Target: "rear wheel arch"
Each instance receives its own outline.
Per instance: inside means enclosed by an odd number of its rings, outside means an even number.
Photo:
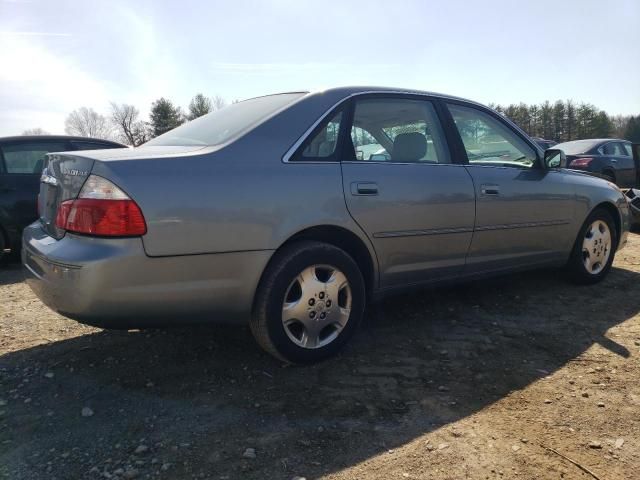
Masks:
[[[360,270],[364,280],[367,293],[368,296],[377,286],[378,273],[377,262],[374,251],[368,247],[365,243],[358,235],[343,227],[334,225],[319,225],[304,229],[292,235],[278,247],[265,267],[258,283],[258,287],[262,282],[263,277],[276,255],[276,253],[295,242],[306,241],[315,241],[325,243],[341,249],[354,259]]]

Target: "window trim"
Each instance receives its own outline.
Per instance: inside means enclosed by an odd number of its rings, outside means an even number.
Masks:
[[[540,153],[541,148],[534,143],[526,134],[509,119],[505,117],[485,106],[456,99],[440,99],[447,118],[447,129],[451,130],[456,145],[457,153],[467,166],[475,166],[493,168],[512,168],[520,170],[536,170],[543,169],[542,160]],[[501,165],[488,165],[474,164],[469,161],[466,149],[447,104],[457,105],[463,107],[477,110],[491,117],[513,133],[527,145],[531,147],[536,157],[534,164],[530,167],[524,167]]]
[[[443,114],[443,109],[448,113],[446,106],[440,105],[442,101],[453,101],[453,98],[430,93],[395,91],[383,91],[371,90],[369,91],[355,92],[341,99],[323,113],[298,139],[285,153],[282,158],[282,163],[305,164],[350,163],[363,164],[361,160],[327,160],[323,161],[319,160],[301,161],[292,160],[309,137],[315,135],[323,125],[327,117],[331,118],[340,108],[344,108],[343,126],[341,125],[339,142],[342,156],[344,147],[343,135],[347,134],[346,127],[352,125],[355,106],[355,101],[363,97],[400,99],[426,101],[431,102],[443,133],[445,143],[444,147],[449,151],[450,163],[390,162],[375,162],[376,164],[393,165],[417,165],[444,166],[463,165],[462,159],[466,159],[466,150],[463,158],[452,143],[452,135],[446,118]],[[477,104],[467,101],[461,101],[463,105],[475,106]]]

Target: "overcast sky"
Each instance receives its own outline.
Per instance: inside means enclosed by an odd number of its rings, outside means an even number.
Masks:
[[[560,99],[590,102],[612,114],[640,114],[640,0],[559,0],[407,1],[399,0],[315,1],[293,0],[250,1],[178,0],[0,0],[0,135],[20,134],[24,129],[40,127],[52,133],[63,133],[66,114],[84,105],[107,115],[110,101],[133,103],[147,116],[151,102],[162,95],[185,107],[194,94],[220,95],[229,100],[288,90],[315,89],[341,85],[375,85],[417,88],[462,96],[486,103],[537,102]]]

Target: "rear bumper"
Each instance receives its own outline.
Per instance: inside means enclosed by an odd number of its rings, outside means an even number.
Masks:
[[[272,251],[262,251],[163,257],[147,257],[140,238],[111,239],[86,237],[69,234],[57,241],[46,234],[36,222],[23,231],[22,261],[27,274],[27,282],[43,303],[61,314],[84,323],[106,328],[134,328],[214,322],[245,322],[249,320],[254,294],[261,274],[271,255]]]

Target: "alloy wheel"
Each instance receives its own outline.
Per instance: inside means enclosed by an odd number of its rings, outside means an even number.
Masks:
[[[314,265],[306,268],[295,277],[287,289],[282,308],[282,321],[286,334],[293,343],[302,348],[314,349],[323,347],[334,341],[345,327],[350,318],[352,299],[351,289],[346,276],[338,269],[329,265]]]
[[[611,232],[607,223],[602,220],[595,220],[589,227],[586,232],[582,247],[582,256],[584,266],[588,273],[595,275],[599,274],[606,266],[611,254],[611,249],[612,239]]]

